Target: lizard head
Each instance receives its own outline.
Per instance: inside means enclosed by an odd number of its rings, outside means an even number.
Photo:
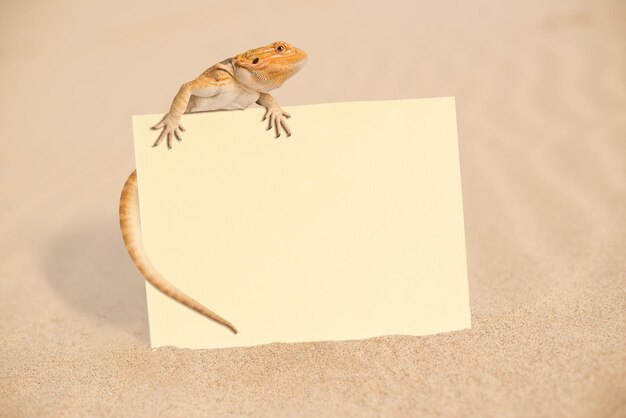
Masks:
[[[253,49],[234,57],[233,61],[235,76],[239,82],[250,88],[260,92],[266,92],[279,87],[289,78],[295,74],[302,68],[308,57],[306,52],[291,45],[285,42],[279,41],[266,46]]]

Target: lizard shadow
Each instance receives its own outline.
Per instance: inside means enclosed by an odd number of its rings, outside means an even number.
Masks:
[[[65,230],[53,238],[44,262],[47,278],[53,290],[76,311],[91,318],[98,325],[104,323],[122,331],[144,343],[149,344],[147,309],[144,280],[133,264],[124,247],[118,225],[113,220],[102,223],[85,225],[71,230]]]

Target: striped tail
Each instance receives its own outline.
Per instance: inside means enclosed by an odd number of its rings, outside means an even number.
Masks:
[[[120,224],[125,245],[133,261],[140,271],[145,277],[149,283],[168,296],[191,309],[229,328],[236,334],[237,330],[232,324],[190,297],[186,295],[171,285],[154,267],[147,255],[143,247],[143,243],[140,222],[137,181],[136,171],[133,171],[124,185],[121,196],[119,210]]]

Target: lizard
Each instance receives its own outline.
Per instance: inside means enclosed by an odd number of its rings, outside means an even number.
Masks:
[[[285,42],[280,41],[253,49],[224,60],[210,67],[193,80],[183,84],[174,98],[168,112],[151,130],[161,130],[152,147],[156,147],[164,141],[171,150],[173,140],[182,141],[182,134],[185,130],[180,121],[182,115],[188,113],[221,110],[244,109],[255,103],[266,108],[262,121],[268,120],[267,130],[275,129],[276,138],[280,137],[283,129],[288,137],[292,134],[285,120],[292,116],[280,107],[275,98],[268,92],[279,87],[289,78],[300,70],[308,58],[308,53]],[[163,293],[189,308],[227,327],[234,333],[239,333],[233,324],[176,288],[159,273],[150,260],[143,246],[138,197],[137,174],[135,169],[124,183],[120,199],[119,211],[120,225],[125,246],[132,260],[147,281]]]

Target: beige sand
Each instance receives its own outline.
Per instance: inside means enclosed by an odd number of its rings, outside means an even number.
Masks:
[[[214,416],[255,414],[261,416],[536,416],[609,417],[626,416],[626,63],[626,12],[624,2],[604,0],[588,2],[558,1],[545,2],[439,2],[414,6],[389,1],[376,7],[326,1],[308,4],[279,3],[199,2],[182,7],[169,2],[144,8],[114,1],[85,5],[80,1],[32,4],[4,0],[0,6],[0,114],[3,138],[0,153],[0,416]],[[144,283],[123,248],[116,217],[118,192],[133,163],[130,115],[165,111],[180,82],[194,77],[213,61],[276,39],[284,39],[307,50],[312,57],[306,69],[276,93],[284,105],[356,100],[457,96],[473,330],[428,337],[384,337],[364,341],[305,344],[274,344],[251,348],[198,351],[148,348]]]

